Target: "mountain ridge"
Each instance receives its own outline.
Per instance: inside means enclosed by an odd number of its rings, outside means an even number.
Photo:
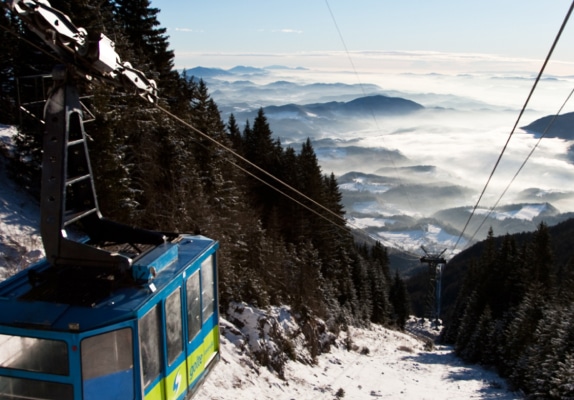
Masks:
[[[574,140],[574,131],[572,127],[574,124],[574,112],[571,112],[560,115],[551,115],[540,118],[521,128],[527,132],[537,136],[542,135],[547,138],[559,138],[567,140]]]
[[[375,95],[359,97],[347,102],[334,101],[319,103],[313,103],[301,105],[293,103],[282,105],[274,105],[262,107],[265,114],[268,119],[312,119],[317,118],[328,119],[332,119],[344,116],[348,116],[363,117],[371,115],[385,116],[404,115],[425,109],[425,107],[413,101],[398,97],[392,97],[379,94]]]

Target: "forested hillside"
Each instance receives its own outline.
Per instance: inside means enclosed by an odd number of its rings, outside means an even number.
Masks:
[[[198,134],[152,105],[112,87],[80,82],[85,104],[96,119],[84,127],[91,138],[90,147],[100,206],[105,216],[114,220],[154,230],[199,233],[220,241],[220,302],[243,301],[259,306],[287,304],[305,318],[320,317],[327,321],[328,328],[336,331],[350,324],[378,323],[402,327],[408,314],[408,301],[404,284],[399,276],[391,272],[386,249],[379,244],[356,244],[344,223],[341,196],[334,175],[322,172],[310,140],[298,148],[285,147],[276,139],[262,109],[253,121],[238,123],[233,116],[224,121],[204,82],[173,70],[173,51],[169,49],[168,38],[157,20],[158,9],[152,8],[149,1],[106,0],[98,2],[52,0],[51,4],[71,17],[75,24],[96,32],[103,32],[113,40],[121,57],[156,81],[160,92],[160,105],[219,143]],[[17,98],[35,101],[44,96],[50,82],[49,74],[56,61],[48,55],[49,50],[4,9],[0,16],[2,57],[0,68],[0,123],[18,125],[17,158],[13,160],[12,169],[15,179],[34,193],[39,193],[40,143],[43,127],[37,119],[18,112]],[[266,171],[292,187],[285,187],[260,170]],[[317,207],[316,203],[332,211]],[[290,188],[305,194],[301,196]]]
[[[564,399],[574,397],[574,268],[572,253],[572,222],[568,221],[552,228],[554,235],[550,235],[548,227],[542,223],[534,234],[510,235],[496,239],[491,232],[478,253],[474,252],[475,257],[466,257],[466,264],[459,261],[457,265],[467,270],[446,328],[443,333],[445,342],[453,344],[458,355],[467,361],[495,367],[500,373],[532,398],[543,399]]]

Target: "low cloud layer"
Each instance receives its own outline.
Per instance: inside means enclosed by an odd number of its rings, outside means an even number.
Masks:
[[[374,221],[371,227],[381,238],[382,232],[393,232],[393,227],[419,226],[422,218],[435,218],[438,212],[448,209],[459,210],[440,214],[459,228],[479,197],[503,148],[507,144],[505,152],[480,204],[481,218],[498,201],[532,149],[538,142],[538,137],[519,129],[535,120],[557,111],[574,84],[574,76],[546,76],[540,83],[520,121],[519,112],[532,86],[533,76],[527,73],[494,71],[452,74],[440,73],[391,73],[383,74],[346,72],[338,70],[302,69],[282,68],[276,64],[273,68],[260,69],[241,76],[211,77],[207,84],[226,118],[232,112],[242,121],[253,119],[259,107],[344,101],[377,94],[407,99],[419,103],[424,109],[394,116],[359,113],[356,117],[345,115],[324,117],[313,113],[300,113],[301,107],[279,108],[267,115],[272,130],[282,141],[298,150],[307,137],[311,138],[323,171],[341,177],[350,172],[370,174],[377,178],[365,181],[362,190],[359,185],[344,187],[347,210],[355,212],[356,221]],[[573,143],[557,138],[544,138],[499,203],[499,207],[512,204],[552,203],[553,215],[574,211],[574,192],[568,189],[574,178],[574,167],[569,150]],[[419,55],[402,53],[394,55],[399,59],[415,61]],[[533,220],[527,223],[520,222],[520,230],[528,229],[537,222]],[[506,222],[496,222],[501,214],[495,214],[491,221],[504,228]],[[352,180],[346,180],[344,185],[357,184]],[[474,230],[478,225],[478,221],[471,224]]]

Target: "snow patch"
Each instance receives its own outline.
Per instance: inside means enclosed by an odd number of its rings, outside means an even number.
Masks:
[[[391,204],[382,204],[377,201],[367,201],[363,202],[355,202],[351,205],[352,211],[363,214],[374,215],[378,215],[384,217],[390,217],[402,215],[412,216],[416,216],[416,213],[410,213],[403,211]]]
[[[440,227],[432,224],[429,224],[418,229],[399,231],[378,231],[377,235],[382,243],[402,250],[414,253],[418,253],[421,246],[427,246],[441,248],[453,248],[459,238],[457,235],[450,234]],[[463,249],[467,243],[467,239],[461,238],[458,246]]]
[[[259,323],[261,319],[275,321],[286,336],[293,334],[296,339],[302,329],[287,307],[271,307],[267,312],[242,304],[236,304],[229,308],[233,311],[229,318],[241,317],[240,322],[232,323],[227,319],[221,319],[221,360],[196,394],[198,398],[225,400],[246,399],[302,400],[360,399],[379,398],[417,400],[489,398],[502,400],[521,399],[520,395],[509,391],[505,382],[495,373],[474,365],[467,365],[456,357],[451,347],[437,345],[428,346],[433,336],[438,332],[430,322],[412,318],[407,322],[412,333],[403,333],[375,325],[368,328],[352,328],[333,338],[330,350],[319,355],[314,364],[289,360],[285,364],[283,379],[269,369],[262,367],[249,356],[251,345],[259,346],[261,340]]]
[[[349,222],[353,227],[361,229],[366,229],[372,227],[379,228],[383,228],[394,224],[396,221],[392,219],[378,218],[371,217],[359,218],[353,217],[348,219]]]
[[[340,184],[339,187],[342,190],[362,192],[370,192],[378,194],[387,192],[392,187],[389,185],[365,181],[364,179],[358,178],[351,182]]]
[[[547,210],[548,207],[547,204],[528,204],[514,210],[506,211],[498,211],[494,210],[489,216],[498,220],[514,219],[518,219],[530,221],[537,217],[542,213]],[[478,209],[474,212],[479,215],[486,215],[491,211],[488,209]]]
[[[43,256],[43,248],[39,230],[40,214],[38,202],[8,178],[6,157],[10,157],[13,153],[13,138],[17,133],[17,128],[0,124],[0,182],[3,182],[0,186],[0,281],[19,271]]]

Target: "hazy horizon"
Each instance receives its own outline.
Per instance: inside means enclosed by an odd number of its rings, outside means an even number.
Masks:
[[[234,97],[230,82],[250,80],[255,88],[281,80],[302,84],[296,88],[281,91],[266,89],[241,92],[241,100],[252,105],[253,111],[261,106],[287,104],[296,96],[297,104],[306,104],[306,97],[312,95],[303,84],[322,83],[344,83],[348,85],[341,94],[350,97],[355,93],[357,98],[369,94],[362,89],[376,84],[382,93],[388,93],[418,102],[428,108],[422,112],[402,117],[384,118],[374,117],[357,121],[356,127],[350,131],[327,131],[313,134],[312,140],[333,139],[344,145],[396,150],[409,159],[412,165],[435,165],[444,178],[455,184],[480,190],[485,183],[518,117],[520,110],[534,82],[534,78],[526,75],[493,73],[455,75],[437,74],[357,74],[346,71],[330,71],[306,69],[269,69],[266,74],[220,78],[227,83],[214,82],[208,86],[216,102],[224,104]],[[511,201],[524,189],[537,188],[547,192],[569,191],[567,183],[574,179],[574,167],[568,160],[569,143],[560,139],[544,138],[505,197],[503,203]],[[495,202],[539,139],[517,128],[511,140],[483,201],[486,207]],[[543,116],[556,113],[574,84],[574,77],[548,77],[540,82],[525,113],[519,122],[518,127],[524,126]],[[350,164],[342,160],[340,164],[323,160],[322,166],[325,173],[341,175]],[[555,203],[561,212],[574,211],[574,201],[569,200]],[[292,138],[280,137],[281,123],[270,118],[271,128],[287,145]],[[374,173],[378,166],[370,164],[361,168],[361,172]],[[562,113],[573,110],[567,106]]]

